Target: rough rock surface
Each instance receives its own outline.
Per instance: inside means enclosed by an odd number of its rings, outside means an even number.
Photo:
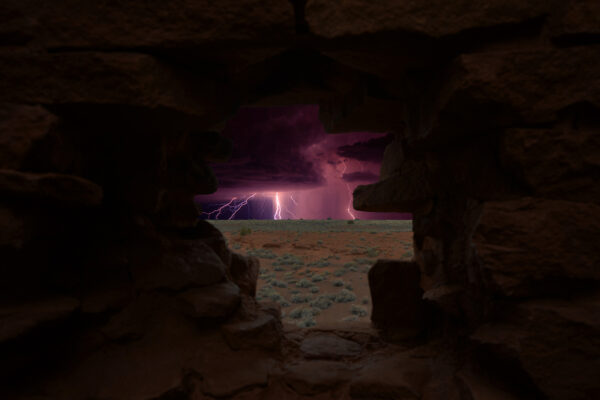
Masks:
[[[582,0],[382,1],[354,0],[135,1],[7,0],[0,2],[0,272],[0,337],[0,397],[12,399],[183,399],[225,397],[247,399],[383,397],[466,400],[494,398],[600,399],[598,384],[598,204],[600,77],[598,2]],[[215,192],[219,184],[208,163],[227,160],[233,145],[219,133],[240,106],[317,105],[325,129],[334,132],[365,130],[393,133],[393,141],[386,149],[379,182],[356,188],[354,203],[358,210],[413,212],[415,263],[387,275],[372,289],[375,323],[411,325],[416,333],[427,316],[423,340],[440,341],[440,361],[428,379],[427,355],[411,357],[385,346],[383,337],[349,345],[343,341],[361,334],[336,332],[337,339],[317,339],[326,333],[300,334],[298,341],[281,338],[278,308],[262,309],[253,298],[258,264],[230,251],[221,234],[205,222],[199,222],[193,196]],[[335,347],[356,370],[349,383],[341,365],[316,380],[305,370],[322,361],[306,361],[306,346],[312,339],[315,355],[336,358]],[[190,318],[181,294],[189,295],[202,314],[220,314],[223,318]],[[436,307],[431,316],[423,314],[423,299]],[[382,299],[403,307],[380,307]]]
[[[305,361],[293,366],[289,367],[284,377],[286,383],[292,387],[298,393],[307,395],[311,395],[330,390],[340,384],[348,381],[353,373],[352,368],[348,365],[341,362],[315,360],[313,361]]]
[[[66,317],[75,311],[79,304],[78,300],[71,298],[50,298],[27,304],[23,304],[16,306],[5,306],[0,309],[0,342],[16,338],[45,323],[61,319]]]
[[[135,266],[133,273],[139,287],[144,290],[162,288],[177,290],[192,286],[206,286],[220,282],[225,277],[226,267],[213,250],[201,241],[191,241],[185,240],[171,243],[164,248],[162,258],[154,266],[143,265]]]
[[[240,351],[232,354],[224,354],[211,359],[207,359],[200,364],[194,367],[202,377],[201,389],[203,393],[216,397],[221,397],[230,396],[241,390],[256,386],[267,386],[269,376],[276,367],[276,361],[261,354],[244,351]]]
[[[428,379],[430,374],[427,363],[419,359],[411,359],[408,355],[400,356],[396,354],[395,357],[375,359],[367,363],[361,370],[352,380],[350,388],[350,393],[353,398],[385,398],[408,399],[416,399],[420,398],[422,390]]]
[[[469,7],[465,2],[453,2],[435,1],[425,7],[417,0],[399,2],[383,1],[375,3],[364,0],[343,1],[308,0],[306,14],[311,32],[328,38],[391,31],[402,31],[415,32],[431,36],[444,36],[458,33],[465,30],[519,22],[546,14],[552,8],[552,2],[535,1],[525,4],[514,0],[510,1],[490,0],[478,7]]]
[[[252,348],[262,348],[270,350],[279,350],[281,339],[281,324],[280,320],[271,314],[265,312],[258,315],[255,319],[248,321],[233,322],[222,326],[222,332],[227,343],[233,350]]]
[[[402,173],[392,175],[383,180],[371,185],[362,185],[357,187],[354,192],[353,207],[359,210],[366,211],[393,212],[396,211],[408,211],[412,212],[421,210],[427,207],[428,202],[432,199],[433,195],[429,182],[429,174],[425,162],[415,163],[406,162],[401,165]]]
[[[600,305],[598,295],[582,297],[577,300],[533,300],[520,304],[510,318],[502,322],[486,324],[478,329],[472,336],[474,340],[488,347],[492,352],[506,359],[516,358],[524,370],[548,398],[559,399],[593,398],[600,393],[600,386],[595,378],[600,367]]]
[[[600,208],[595,204],[591,204],[554,200],[542,200],[531,198],[524,198],[519,200],[486,203],[474,239],[484,268],[504,295],[516,297],[529,297],[533,295],[559,295],[571,292],[576,293],[581,282],[588,280],[600,281],[600,271],[589,267],[600,264],[598,253],[594,248],[594,243],[600,243]]]
[[[402,332],[408,337],[418,335],[424,327],[426,316],[425,306],[422,298],[423,292],[420,286],[420,271],[417,263],[388,260],[378,260],[371,268],[368,274],[372,305],[371,319],[375,326],[388,330],[391,329]]]
[[[255,257],[246,256],[236,253],[232,253],[231,263],[229,268],[229,272],[233,281],[239,286],[242,293],[246,295],[254,297],[256,294],[256,286],[260,265],[259,260]]]
[[[331,334],[319,334],[317,335],[310,336],[302,341],[300,348],[305,357],[315,359],[330,359],[334,360],[349,357],[355,357],[359,355],[362,349],[360,345],[353,341],[341,338],[339,336]]]
[[[34,146],[48,134],[50,129],[57,120],[56,116],[52,114],[42,107],[38,106],[18,105],[0,105],[0,168],[13,169],[17,169],[21,168]]]
[[[91,207],[100,205],[102,200],[103,192],[101,187],[91,182],[79,177],[53,173],[41,174],[26,173],[12,170],[0,170],[0,192],[7,196],[22,198],[31,198],[43,201],[47,201],[69,206],[84,206]]]
[[[593,118],[597,118],[597,109],[578,110],[571,123],[566,123],[553,129],[509,129],[504,134],[501,155],[506,168],[514,172],[516,176],[536,194],[561,200],[582,201],[597,203],[600,196],[597,185],[593,184],[591,177],[600,169],[600,142],[596,133],[599,120],[594,121],[584,120],[585,116],[589,114]],[[579,157],[572,157],[572,152],[577,152]]]
[[[178,0],[162,6],[159,12],[149,5],[143,6],[135,2],[106,3],[88,4],[83,6],[73,1],[63,1],[53,6],[41,6],[33,1],[15,1],[11,0],[4,3],[3,8],[8,16],[19,16],[24,19],[29,16],[27,30],[23,29],[21,35],[34,35],[35,40],[48,47],[63,48],[129,48],[133,47],[164,48],[187,46],[197,46],[217,41],[231,41],[263,39],[272,35],[291,35],[294,31],[294,20],[292,4],[271,0],[267,2],[254,0],[241,3],[232,0],[221,2],[218,6],[210,1],[200,1]],[[105,15],[104,19],[98,20],[97,15]]]
[[[468,395],[474,400],[482,400],[486,399],[493,400],[515,400],[518,398],[506,392],[500,388],[496,387],[480,377],[477,376],[470,372],[464,371],[460,371],[456,377],[459,384]]]
[[[209,318],[226,317],[234,312],[240,301],[240,288],[232,282],[224,282],[218,284],[190,289],[177,296],[184,301],[187,314],[194,318]]]

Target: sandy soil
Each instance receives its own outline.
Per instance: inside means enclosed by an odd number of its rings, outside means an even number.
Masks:
[[[412,244],[412,232],[402,231],[390,231],[389,226],[380,232],[371,226],[365,231],[348,224],[348,231],[329,232],[292,229],[294,225],[289,223],[280,230],[242,232],[234,229],[222,230],[231,248],[240,253],[253,255],[259,258],[261,266],[256,298],[260,301],[277,301],[282,307],[283,322],[287,324],[294,324],[300,327],[328,326],[346,323],[350,321],[369,321],[371,308],[367,274],[369,269],[378,258],[399,259],[411,259],[413,255]]]

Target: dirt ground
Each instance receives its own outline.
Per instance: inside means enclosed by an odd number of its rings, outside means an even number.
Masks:
[[[399,221],[395,231],[393,221],[389,221],[385,224],[348,223],[344,221],[320,222],[312,225],[305,221],[299,226],[292,221],[268,227],[249,224],[241,226],[230,225],[223,229],[223,222],[219,221],[219,226],[234,251],[259,257],[261,266],[257,290],[257,301],[275,301],[281,305],[284,324],[293,324],[299,327],[326,326],[362,321],[369,322],[371,307],[367,273],[369,269],[378,258],[395,259],[409,259],[413,258],[412,232],[407,230],[406,221]]]

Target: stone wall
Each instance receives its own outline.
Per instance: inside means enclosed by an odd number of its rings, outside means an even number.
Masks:
[[[386,150],[380,182],[354,191],[356,209],[414,213],[415,260],[420,270],[423,298],[436,309],[430,335],[444,338],[466,364],[524,384],[525,392],[552,399],[597,398],[600,389],[595,371],[600,370],[600,305],[598,301],[600,210],[598,191],[600,108],[600,9],[594,1],[441,1],[296,0],[139,2],[6,0],[0,6],[0,206],[1,219],[0,364],[5,387],[32,388],[57,398],[152,398],[190,394],[195,372],[207,367],[205,360],[190,363],[190,355],[217,348],[264,337],[245,351],[277,351],[279,340],[277,313],[259,308],[251,297],[257,263],[229,251],[221,235],[205,224],[194,225],[196,213],[191,196],[215,191],[218,183],[206,163],[227,159],[231,144],[218,134],[224,123],[242,105],[319,104],[322,121],[330,133],[350,130],[393,131],[396,137]],[[128,385],[118,383],[123,372],[115,366],[137,371]],[[105,370],[103,390],[88,379]],[[224,328],[228,345],[210,336]],[[239,359],[260,359],[253,353],[236,353]],[[169,355],[155,350],[176,342]],[[142,366],[155,363],[163,366],[148,373]]]

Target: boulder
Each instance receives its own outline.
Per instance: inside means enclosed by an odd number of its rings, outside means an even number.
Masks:
[[[192,366],[191,368],[202,376],[202,381],[200,384],[201,391],[205,394],[215,397],[228,397],[242,390],[258,386],[265,387],[268,383],[269,377],[276,367],[276,361],[260,353],[245,351],[238,351],[230,353],[224,353],[218,352],[200,363]]]
[[[513,126],[520,123],[535,124],[554,122],[561,111],[570,106],[586,102],[595,107],[600,107],[600,72],[594,67],[600,60],[600,46],[586,46],[559,49],[500,51],[459,55],[449,69],[449,74],[438,94],[432,111],[430,124],[431,128],[422,130],[424,136],[433,143],[444,142],[470,135],[481,135],[503,126]]]
[[[415,33],[433,37],[441,37],[455,34],[470,29],[491,27],[499,25],[519,23],[549,13],[558,2],[533,1],[525,4],[516,0],[488,0],[478,4],[437,0],[430,2],[425,8],[419,0],[371,2],[367,0],[341,1],[308,0],[305,12],[310,31],[315,35],[327,38],[333,38],[399,31]]]
[[[480,377],[469,371],[462,370],[456,374],[456,380],[462,389],[463,393],[467,393],[468,399],[477,400],[516,400],[520,398],[496,386],[484,378]]]
[[[259,312],[257,316],[251,320],[239,321],[223,325],[221,331],[226,341],[231,348],[235,350],[244,349],[261,348],[269,350],[279,350],[281,343],[282,329],[280,320],[275,317],[271,314],[264,312]]]
[[[426,309],[422,298],[423,292],[420,286],[420,271],[418,265],[414,262],[390,260],[378,260],[370,270],[368,274],[372,305],[371,319],[374,325],[385,330],[392,330],[404,336],[409,337],[417,335],[423,330],[426,319]]]
[[[258,258],[250,256],[246,256],[233,252],[231,256],[231,263],[229,269],[229,273],[233,281],[239,286],[242,293],[248,296],[254,297],[256,294],[256,289],[258,276],[260,265]]]
[[[226,239],[220,231],[213,225],[211,223],[204,220],[198,220],[193,228],[186,228],[182,230],[182,234],[183,238],[193,240],[201,240],[213,250],[219,257],[226,266],[231,264],[232,253],[228,247]]]
[[[79,301],[73,298],[65,297],[56,297],[15,305],[6,305],[0,307],[0,343],[17,338],[47,323],[65,318],[72,314],[79,306]]]
[[[299,348],[306,358],[313,359],[324,359],[335,360],[350,357],[356,357],[361,354],[362,349],[361,345],[353,341],[345,339],[333,334],[320,334],[310,336],[304,339]]]
[[[81,103],[102,106],[118,104],[155,110],[161,108],[179,112],[179,115],[197,116],[218,115],[223,112],[215,105],[220,102],[218,97],[208,95],[202,96],[200,92],[219,92],[214,81],[197,82],[198,88],[191,91],[188,85],[182,83],[182,76],[170,66],[154,57],[145,54],[125,52],[65,52],[33,55],[29,52],[0,53],[0,73],[6,78],[0,84],[0,101],[61,105]]]
[[[48,134],[51,127],[57,122],[58,118],[41,106],[37,106],[6,104],[0,106],[0,168],[9,169],[20,169],[36,144]]]
[[[200,240],[193,241],[189,240],[173,240],[163,245],[162,252],[157,260],[142,259],[132,266],[132,272],[137,287],[143,290],[147,290],[163,288],[173,290],[181,290],[186,288],[212,285],[222,281],[225,277],[226,267],[218,256],[210,247]],[[148,266],[145,262],[153,263]]]
[[[504,133],[500,150],[503,165],[508,170],[525,186],[537,196],[562,200],[600,203],[600,188],[594,184],[594,173],[600,169],[600,140],[597,133],[600,119],[594,124],[576,119],[571,123],[564,123],[552,128],[519,128],[509,129]],[[588,117],[600,115],[600,110],[591,108],[581,108],[580,113]]]
[[[3,169],[5,170],[0,170],[0,193],[7,197],[31,199],[41,201],[67,206],[95,207],[101,204],[103,195],[103,191],[101,187],[94,183],[82,178],[76,176],[52,173],[36,174]]]
[[[409,400],[420,399],[423,389],[431,375],[429,367],[425,360],[418,358],[413,358],[407,354],[393,354],[388,358],[376,358],[369,361],[356,373],[350,384],[350,394],[352,398],[361,398],[365,399],[382,398],[405,399]]]
[[[487,324],[481,327],[472,335],[472,339],[502,359],[516,360],[518,364],[548,399],[566,400],[577,399],[593,399],[600,396],[600,384],[597,373],[600,369],[600,296],[597,294],[570,300],[534,300],[519,304],[506,320]]]
[[[484,269],[490,276],[493,283],[502,294],[513,297],[527,297],[549,295],[559,295],[579,290],[580,285],[588,281],[592,283],[600,280],[600,271],[597,267],[600,257],[595,248],[600,241],[600,207],[594,204],[532,198],[523,198],[517,200],[485,203],[483,213],[473,239]]]
[[[546,33],[557,42],[562,44],[583,43],[587,43],[590,39],[600,34],[600,24],[595,16],[600,14],[600,5],[596,2],[584,0],[573,0],[562,3],[562,7],[557,9],[550,17]]]
[[[178,295],[178,298],[183,301],[186,314],[193,318],[209,318],[226,317],[233,313],[240,303],[240,290],[238,286],[231,282],[227,281],[219,284],[189,289]]]
[[[295,29],[293,7],[290,3],[273,0],[263,1],[253,0],[240,3],[234,0],[227,0],[216,4],[209,1],[176,0],[164,5],[158,10],[155,4],[142,5],[134,1],[127,1],[115,3],[93,3],[82,5],[73,0],[60,1],[52,6],[40,4],[33,0],[10,0],[3,3],[0,9],[3,25],[7,25],[7,37],[35,37],[35,44],[59,49],[86,48],[116,49],[133,48],[166,48],[199,47],[217,42],[248,41],[260,41],[272,42],[294,34]],[[97,15],[103,15],[103,19],[98,19]]]
[[[353,368],[343,362],[314,360],[315,361],[303,361],[296,365],[288,366],[283,380],[297,392],[304,395],[312,395],[335,389],[339,385],[349,381],[353,374]]]
[[[431,177],[427,167],[424,161],[405,161],[401,166],[400,171],[374,184],[357,186],[353,194],[353,207],[358,210],[365,211],[390,212],[421,212],[430,207],[431,200],[433,197],[433,188],[431,184]]]

